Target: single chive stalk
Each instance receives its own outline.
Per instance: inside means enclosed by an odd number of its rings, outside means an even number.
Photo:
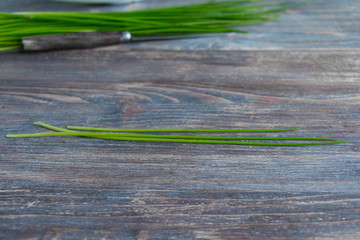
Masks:
[[[32,124],[46,128],[50,130],[52,130],[58,132],[74,132],[67,129],[62,128],[54,126],[41,122],[35,122]]]
[[[291,131],[295,131],[300,129],[298,128],[276,129],[127,129],[105,128],[85,127],[77,126],[67,126],[68,129],[75,130],[95,131],[108,132],[199,132],[220,133],[230,133],[251,132],[274,132]]]
[[[179,139],[157,138],[143,138],[135,137],[137,138],[129,137],[102,137],[100,138],[105,139],[123,141],[130,141],[151,142],[161,142],[182,143],[186,143],[207,144],[220,144],[239,145],[243,145],[264,146],[298,146],[319,145],[323,145],[336,144],[345,143],[343,142],[314,142],[292,143],[280,143],[258,142],[251,142],[233,141],[211,140],[197,140]]]
[[[6,135],[11,138],[22,137],[34,137],[57,136],[75,136],[96,138],[112,140],[123,141],[157,142],[185,143],[208,144],[221,144],[244,145],[269,146],[298,146],[319,145],[338,144],[346,142],[336,142],[336,139],[326,138],[280,138],[258,137],[217,137],[213,138],[213,136],[187,136],[165,135],[134,134],[99,132],[83,132],[73,131],[57,127],[40,122],[33,123],[35,124],[57,132],[53,133],[46,133]],[[228,140],[239,140],[237,139],[250,140],[310,140],[317,141],[322,140],[331,142],[305,142],[297,143],[289,142],[291,143],[255,142],[231,141],[225,141]],[[219,140],[209,140],[211,139],[221,139]]]

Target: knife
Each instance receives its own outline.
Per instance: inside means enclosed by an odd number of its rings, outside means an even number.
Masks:
[[[48,51],[55,50],[78,49],[82,49],[99,47],[119,44],[124,43],[147,41],[169,40],[180,39],[192,38],[205,37],[210,37],[215,35],[188,35],[176,36],[154,37],[133,38],[130,32],[126,31],[119,32],[117,31],[94,31],[90,32],[82,32],[59,34],[26,37],[22,39],[23,51]]]

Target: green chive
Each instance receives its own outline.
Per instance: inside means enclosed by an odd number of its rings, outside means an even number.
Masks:
[[[105,128],[85,127],[77,126],[67,126],[68,129],[77,130],[95,131],[110,132],[201,132],[222,133],[226,133],[247,132],[274,132],[289,131],[293,131],[298,130],[298,128],[276,129],[127,129]]]
[[[57,136],[74,136],[89,137],[98,138],[109,137],[113,138],[122,137],[129,137],[150,138],[173,139],[192,139],[215,140],[274,140],[281,141],[285,140],[300,141],[304,141],[308,140],[313,141],[335,141],[338,139],[330,138],[313,138],[291,137],[232,137],[210,136],[198,136],[176,135],[164,135],[142,134],[113,133],[101,132],[99,133],[91,132],[62,131],[64,132],[52,132],[29,134],[23,134],[7,135],[7,137],[14,138],[36,137]]]
[[[111,140],[124,141],[156,142],[186,143],[205,144],[221,144],[244,145],[269,146],[298,146],[319,145],[338,144],[346,142],[337,142],[336,139],[330,138],[312,138],[290,137],[232,137],[210,136],[165,135],[143,134],[104,132],[84,132],[74,131],[57,127],[40,122],[35,122],[34,124],[57,132],[38,133],[30,134],[8,134],[7,137],[12,138],[40,137],[59,136],[72,136],[96,138]],[[182,131],[187,130],[191,130],[191,132],[203,131],[212,132],[230,132],[228,131],[236,132],[240,131],[243,132],[244,130],[212,129],[180,129]],[[238,141],[232,141],[235,140],[271,140],[282,141],[286,140],[301,141],[318,141],[316,142],[287,142],[283,143],[275,142],[260,142]],[[168,132],[168,130],[173,130],[178,131],[179,129],[154,129],[160,132]],[[298,129],[276,129],[276,131],[283,131],[296,130]],[[68,127],[72,128],[84,130],[84,127]],[[268,129],[264,129],[260,130],[256,130],[256,132],[263,131],[268,132]],[[137,130],[144,131],[144,129],[134,129]],[[94,128],[86,128],[87,129],[94,130]],[[135,130],[133,129],[125,129],[128,130]],[[254,131],[252,130],[245,130],[246,131]],[[99,128],[95,128],[97,131]],[[102,131],[104,128],[100,128]],[[324,142],[317,142],[322,141]]]

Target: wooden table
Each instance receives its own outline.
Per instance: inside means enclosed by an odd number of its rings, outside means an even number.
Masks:
[[[134,45],[124,45],[99,49],[26,54],[17,52],[0,53],[0,203],[0,239],[257,239],[360,239],[360,143],[358,138],[360,121],[360,70],[359,32],[358,28],[360,3],[356,0],[334,1],[320,0],[284,13],[280,21],[249,27],[254,33],[246,36],[230,35],[220,38],[190,40]],[[27,133],[44,131],[31,123],[35,120],[59,126],[78,125],[135,128],[267,128],[300,127],[299,131],[291,133],[266,133],[267,136],[336,137],[349,143],[333,146],[289,147],[270,147],[121,142],[67,137],[50,138],[6,139],[6,133]],[[71,5],[42,1],[20,1],[24,4],[15,10],[15,1],[1,1],[2,9],[13,11],[61,9],[88,10],[110,8],[109,6],[89,6]],[[153,5],[165,1],[149,1]]]

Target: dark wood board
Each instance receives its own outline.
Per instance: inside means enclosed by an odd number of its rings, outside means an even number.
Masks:
[[[209,52],[143,51],[137,50],[103,51],[83,50],[29,54],[13,53],[1,53],[0,61],[0,239],[265,239],[358,239],[360,235],[360,196],[359,87],[360,51],[255,51]],[[32,125],[32,121],[41,121],[59,126],[76,125],[139,128],[268,128],[301,127],[299,131],[292,133],[266,133],[267,136],[335,137],[350,143],[333,146],[292,147],[266,147],[120,142],[79,138],[51,138],[7,139],[5,134],[39,132],[41,128]]]

